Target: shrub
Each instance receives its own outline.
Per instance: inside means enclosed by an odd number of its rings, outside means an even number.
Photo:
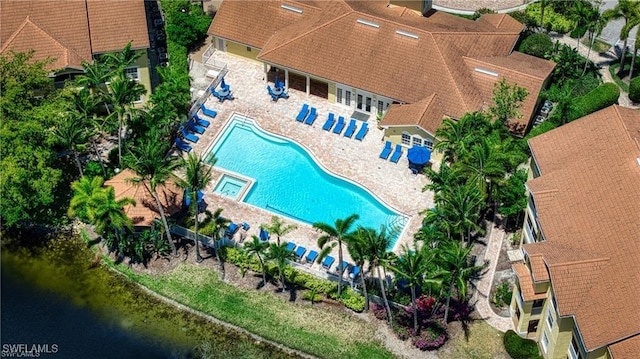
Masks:
[[[558,124],[556,124],[551,121],[546,121],[532,129],[526,137],[528,139],[539,135],[549,131],[556,128]]]
[[[377,303],[372,303],[370,307],[371,310],[375,317],[380,320],[385,320],[387,319],[387,315],[385,307],[383,305],[375,304]]]
[[[583,96],[577,99],[574,104],[574,108],[568,115],[568,121],[572,121],[617,103],[620,93],[620,91],[617,85],[613,83],[605,83]]]
[[[635,103],[640,102],[640,77],[635,77],[630,81],[629,88],[629,99],[633,102]]]
[[[340,303],[341,302],[348,308],[354,311],[359,312],[363,312],[365,305],[365,300],[363,296],[357,293],[350,288],[348,288],[341,293]]]
[[[304,292],[303,291],[302,298],[309,301],[313,304],[314,303],[320,302],[322,300],[322,296],[321,295],[316,292],[318,291],[311,289],[313,290],[308,290]]]
[[[549,30],[564,34],[565,34],[575,27],[575,22],[556,12],[553,7],[548,4],[545,6],[544,19],[545,24],[540,24],[541,3],[539,2],[528,5],[525,11],[527,15],[535,21],[537,26],[541,26]]]
[[[519,48],[520,52],[541,58],[544,58],[545,54],[549,53],[553,48],[553,43],[551,39],[547,34],[541,33],[534,33],[523,40]]]
[[[504,281],[497,287],[492,300],[495,305],[499,307],[502,307],[510,304],[512,297],[512,293],[509,282]]]
[[[532,340],[522,338],[512,330],[510,330],[505,333],[503,340],[504,345],[505,349],[510,356],[514,359],[537,359],[541,358],[536,342]]]
[[[574,39],[581,38],[584,36],[587,30],[587,26],[585,25],[574,28],[572,31],[571,31],[569,36]]]
[[[438,321],[432,321],[428,323],[426,328],[421,332],[419,336],[415,336],[412,341],[414,345],[419,349],[423,351],[430,350],[434,350],[440,348],[446,342],[447,338],[446,330],[444,328]]]

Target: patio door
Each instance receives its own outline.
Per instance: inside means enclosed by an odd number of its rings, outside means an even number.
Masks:
[[[372,97],[360,94],[358,94],[357,97],[357,109],[362,111],[364,112],[371,113]]]
[[[352,101],[354,93],[349,89],[346,88],[339,85],[337,85],[336,88],[336,103],[337,103],[348,106],[348,107],[352,107]]]

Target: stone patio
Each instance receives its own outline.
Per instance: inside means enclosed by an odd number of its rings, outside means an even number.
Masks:
[[[393,250],[397,252],[402,244],[410,244],[416,231],[420,228],[423,217],[420,212],[433,206],[433,193],[421,191],[429,180],[423,175],[413,175],[409,169],[405,151],[398,164],[383,160],[378,157],[383,145],[383,131],[377,128],[375,116],[369,120],[369,131],[362,142],[321,130],[329,112],[344,116],[348,120],[353,110],[347,107],[329,103],[326,99],[307,95],[303,92],[289,89],[289,98],[273,102],[267,92],[262,64],[216,50],[210,61],[227,63],[228,71],[224,81],[230,85],[235,98],[221,103],[211,95],[204,104],[219,113],[215,119],[206,118],[200,111],[199,115],[212,123],[196,144],[191,144],[195,153],[204,155],[231,117],[236,113],[251,118],[266,131],[289,138],[300,144],[328,171],[357,183],[369,190],[381,201],[407,217],[407,224]],[[223,215],[235,222],[248,222],[251,226],[250,230],[242,235],[258,235],[260,223],[269,223],[274,213],[213,193],[213,188],[223,173],[214,167],[214,179],[206,190],[205,200],[212,211],[219,207],[224,209]],[[284,237],[282,241],[292,241],[307,248],[318,250],[317,238],[321,235],[307,224],[284,218],[285,222],[295,224],[299,228]],[[304,102],[317,108],[318,117],[312,126],[296,122],[295,117]],[[191,75],[197,83],[203,81],[196,76],[203,76],[201,65],[196,62]],[[345,261],[350,259],[345,250]],[[337,259],[337,249],[333,255]],[[314,264],[314,269],[320,265]],[[202,60],[196,57],[195,61]]]

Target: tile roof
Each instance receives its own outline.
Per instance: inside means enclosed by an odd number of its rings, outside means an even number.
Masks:
[[[149,44],[144,4],[143,0],[120,0],[116,2],[101,0],[87,0],[87,7],[84,1],[70,0],[5,0],[0,2],[0,36],[1,52],[12,50],[19,51],[35,50],[34,60],[42,60],[48,57],[55,57],[56,61],[47,67],[51,70],[72,66],[79,67],[83,61],[91,62],[93,53],[118,50],[123,48],[129,40],[134,40],[133,48],[147,48]],[[124,22],[128,26],[121,26]]]
[[[543,293],[536,293],[533,284],[533,280],[528,268],[525,263],[515,263],[511,266],[518,277],[518,282],[520,286],[520,290],[523,298],[525,301],[529,301],[541,299],[545,299],[547,296],[546,291]]]
[[[541,254],[548,268],[553,288],[557,298],[559,313],[564,316],[574,315],[588,351],[604,346],[640,332],[640,311],[631,308],[640,308],[640,245],[638,234],[640,230],[640,154],[640,111],[612,106],[529,140],[529,146],[542,175],[526,183],[533,197],[540,225],[545,242],[524,245],[524,250],[530,254]]]
[[[383,127],[396,126],[413,126],[417,125],[434,136],[437,129],[441,124],[444,117],[441,106],[439,105],[435,93],[430,96],[413,104],[391,104],[379,125]]]
[[[533,278],[535,282],[544,282],[549,280],[549,274],[542,255],[534,254],[529,257],[531,268]]]
[[[262,49],[257,58],[265,62],[375,93],[400,102],[415,103],[436,94],[443,114],[457,119],[467,112],[479,110],[490,97],[472,78],[472,71],[463,58],[508,57],[523,26],[508,16],[483,16],[481,21],[474,21],[436,11],[425,18],[401,7],[387,7],[387,1],[347,1],[339,0],[312,2],[270,0],[258,2],[223,2],[209,30],[209,34]],[[507,61],[494,63],[508,69],[507,77],[517,75],[517,67],[535,68],[538,60],[520,53]],[[530,88],[534,103],[542,82]],[[281,5],[296,6],[302,14],[283,9]],[[528,58],[534,65],[525,64]],[[361,20],[375,25],[369,26]]]
[[[125,206],[124,210],[127,215],[133,222],[134,226],[150,226],[155,218],[160,218],[160,214],[157,208],[155,200],[145,185],[138,185],[131,183],[128,179],[135,178],[136,174],[129,169],[125,169],[109,180],[105,182],[104,186],[112,186],[115,191],[115,195],[117,200],[127,197],[136,200],[136,206],[130,205]],[[164,186],[158,186],[157,191],[164,210],[167,216],[176,213],[181,209],[183,197],[183,190],[176,185],[174,181],[168,180]]]
[[[640,353],[640,333],[632,337],[621,341],[611,345],[609,347],[610,352],[613,359],[634,359],[638,357],[638,353]]]

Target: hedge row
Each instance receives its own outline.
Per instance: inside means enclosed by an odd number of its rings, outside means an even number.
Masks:
[[[572,121],[617,103],[620,95],[620,90],[615,83],[606,83],[599,86],[585,95],[577,99],[574,104],[574,110],[568,114],[568,121]]]

